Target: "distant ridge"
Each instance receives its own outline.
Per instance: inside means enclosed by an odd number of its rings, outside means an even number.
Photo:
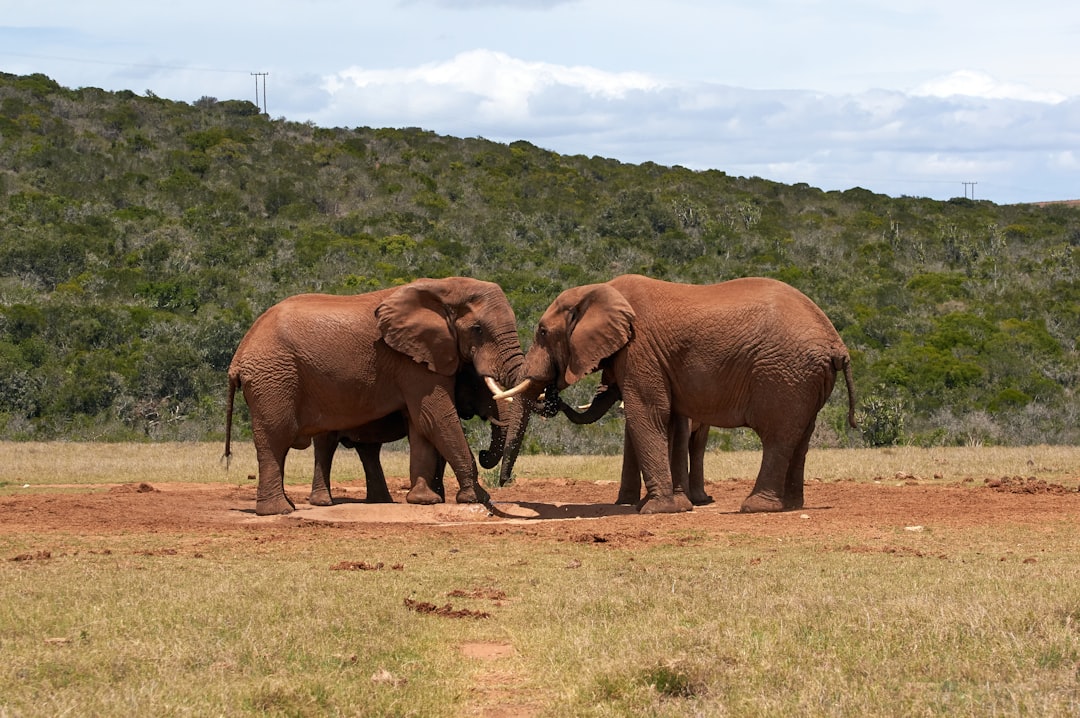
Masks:
[[[1047,201],[1031,203],[1039,207],[1044,207],[1052,205],[1060,205],[1075,206],[1080,205],[1080,199],[1074,199],[1070,200]]]

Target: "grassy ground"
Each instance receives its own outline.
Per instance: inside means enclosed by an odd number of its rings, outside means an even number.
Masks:
[[[255,471],[255,452],[251,443],[233,443],[231,461],[223,460],[223,445],[212,443],[148,443],[144,444],[0,442],[5,461],[0,468],[0,488],[47,484],[121,483],[135,481],[162,482],[246,482]],[[807,457],[806,477],[827,480],[862,479],[893,479],[898,475],[955,480],[974,475],[1024,476],[1037,472],[1049,481],[1074,473],[1080,464],[1080,446],[1035,446],[1031,447],[958,447],[938,448],[896,447],[880,449],[813,449]],[[586,481],[618,480],[621,456],[559,456],[533,455],[519,457],[514,476],[521,478],[564,476]],[[762,455],[759,451],[707,452],[706,476],[754,478]],[[291,452],[286,467],[288,483],[303,484],[311,481],[313,456],[310,450]],[[383,451],[383,462],[387,476],[408,476],[408,452],[396,449]],[[334,466],[336,480],[363,478],[360,463],[343,448]],[[497,469],[487,472],[487,477],[497,476]]]
[[[886,526],[874,540],[837,531],[785,531],[784,525],[808,526],[791,515],[753,524],[782,527],[770,533],[689,529],[677,520],[621,523],[624,542],[575,539],[605,523],[563,522],[578,528],[547,534],[543,526],[416,527],[391,533],[375,524],[356,528],[299,524],[185,532],[0,534],[0,716],[188,716],[192,715],[541,716],[1078,716],[1080,700],[1080,523],[961,525],[913,532]],[[0,495],[13,496],[45,483],[246,481],[254,455],[241,444],[228,475],[218,462],[220,447],[203,444],[147,445],[5,444]],[[1077,448],[1034,448],[812,452],[808,473],[825,481],[956,482],[969,475],[1077,477]],[[618,478],[618,457],[523,457],[520,481],[543,475],[607,482]],[[753,477],[759,457],[710,453],[711,475]],[[292,464],[297,484],[308,482],[309,451]],[[341,462],[342,474],[359,473],[356,459]],[[392,475],[401,457],[390,454],[386,462]]]

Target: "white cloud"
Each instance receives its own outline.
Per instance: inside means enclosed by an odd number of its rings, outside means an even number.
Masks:
[[[405,100],[410,108],[424,103],[436,112],[459,108],[462,101],[471,102],[473,111],[485,122],[503,121],[520,123],[530,118],[530,102],[553,87],[577,91],[601,100],[621,100],[630,92],[657,89],[661,83],[642,73],[610,73],[589,67],[577,66],[573,67],[541,62],[528,62],[489,50],[475,50],[462,53],[445,62],[423,64],[415,68],[375,69],[352,67],[325,78],[324,87],[339,102],[346,102],[368,91],[375,91],[384,98],[393,93],[393,88],[409,88],[409,94],[422,94],[429,98],[423,102]]]
[[[915,88],[911,93],[916,96],[926,96],[943,98],[961,96],[1055,104],[1065,101],[1067,97],[1061,93],[1043,90],[1016,83],[1004,82],[981,72],[970,70],[958,70],[947,75],[933,79]]]

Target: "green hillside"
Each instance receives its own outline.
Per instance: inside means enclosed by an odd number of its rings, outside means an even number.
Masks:
[[[358,293],[423,276],[468,275],[501,283],[514,307],[526,348],[541,312],[565,288],[633,272],[676,281],[707,283],[747,275],[775,276],[803,290],[827,312],[852,352],[863,430],[840,434],[845,402],[841,385],[823,414],[823,441],[840,444],[1079,443],[1080,207],[999,206],[985,201],[891,198],[860,189],[837,192],[652,164],[631,165],[597,157],[555,155],[523,141],[509,144],[441,136],[418,129],[328,128],[267,118],[252,103],[204,98],[191,105],[127,92],[63,88],[45,76],[0,75],[0,439],[202,439],[222,436],[227,365],[240,338],[263,308],[300,292]],[[539,427],[532,450],[619,450],[611,432]],[[586,446],[560,444],[580,436],[597,438]]]

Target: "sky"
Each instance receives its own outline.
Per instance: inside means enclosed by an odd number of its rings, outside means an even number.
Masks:
[[[420,127],[440,134],[505,142],[524,140],[554,152],[687,167],[836,190],[860,187],[890,196],[971,197],[1001,204],[1080,199],[1080,4],[1049,0],[960,2],[932,0],[273,0],[154,2],[123,0],[0,0],[0,71],[20,75],[43,73],[68,88],[97,87],[192,102],[204,97],[258,101],[272,117],[330,127]]]

